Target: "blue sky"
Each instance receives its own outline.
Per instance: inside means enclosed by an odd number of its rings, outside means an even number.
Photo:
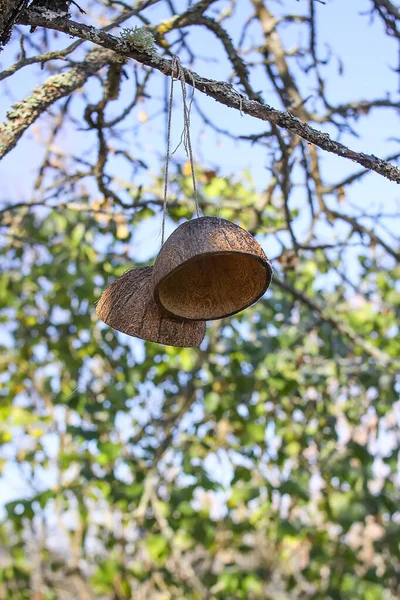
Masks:
[[[345,5],[337,0],[328,0],[325,5],[316,3],[318,19],[318,37],[320,44],[320,55],[324,56],[325,48],[329,46],[340,55],[344,65],[344,73],[341,77],[338,72],[338,60],[334,58],[326,69],[328,97],[333,103],[385,97],[390,89],[394,98],[399,86],[399,76],[395,73],[397,50],[395,41],[384,34],[380,20],[370,24],[368,16],[360,16],[370,5],[364,0],[353,0]],[[200,143],[202,159],[221,169],[221,173],[231,174],[243,169],[251,169],[258,189],[264,189],[268,176],[264,167],[264,155],[259,146],[251,147],[214,134],[201,123],[199,118],[193,114],[193,138],[201,132],[200,142],[195,144],[199,157]],[[34,125],[14,150],[0,164],[0,188],[1,198],[17,199],[30,197],[31,185],[40,156],[37,143],[33,138]],[[377,109],[356,124],[360,139],[343,134],[341,141],[357,150],[384,156],[396,149],[396,144],[387,139],[400,134],[398,117],[393,110]],[[202,75],[223,80],[231,70],[220,45],[212,34],[200,28],[190,28],[191,44],[201,57],[194,67]],[[210,118],[221,127],[238,134],[263,131],[267,125],[219,104],[197,92],[196,97]],[[155,170],[159,170],[159,158],[164,152],[164,116],[139,126],[134,137],[139,137],[139,150],[145,159]],[[389,201],[399,196],[397,187],[376,174],[371,174],[364,181],[362,192],[359,185],[354,188],[355,201],[363,195],[363,203],[384,197]],[[34,66],[23,69],[16,75],[3,83],[4,88],[11,90],[13,100],[20,100],[45,78],[45,74]],[[357,165],[325,153],[323,163],[327,178],[334,181],[339,177],[358,169]],[[255,90],[260,89],[266,102],[280,109],[272,84],[269,89],[264,86],[266,81],[261,66],[251,80]],[[304,26],[300,36],[298,25],[291,24],[280,29],[287,47],[292,48],[309,34]],[[247,0],[240,0],[238,9],[228,28],[235,42],[240,34],[239,26],[243,21],[243,13],[250,14],[250,6]],[[62,145],[73,147],[95,136],[70,130],[69,135],[62,140]],[[155,98],[162,99],[165,78],[159,72],[152,77],[151,89]],[[295,69],[305,97],[315,92],[315,83],[312,77],[305,78]],[[12,64],[17,40],[15,35],[14,44],[8,46],[0,57],[2,66]],[[161,19],[164,12],[156,4],[145,13],[156,22]],[[146,101],[145,109],[150,116],[160,109],[159,101]],[[120,99],[114,106],[124,105],[131,96],[129,85],[125,85]],[[174,131],[176,140],[180,137],[179,109],[174,112]],[[291,0],[294,11],[306,11],[308,2]],[[9,107],[9,100],[3,96],[0,108],[0,118],[2,121]],[[94,101],[97,97],[98,85],[93,83],[87,87]],[[253,41],[260,41],[258,28],[254,26],[249,29]],[[70,39],[61,35],[56,42],[58,47],[70,43]],[[213,60],[218,55],[219,63],[204,61],[203,57]],[[59,61],[51,63],[55,69],[64,65]],[[45,122],[43,118],[34,124],[43,128]],[[279,3],[271,3],[273,10],[279,11]],[[24,177],[21,179],[21,164],[24,164]],[[90,12],[86,17],[86,22],[92,22]],[[128,25],[140,24],[134,18]],[[322,127],[337,138],[337,133]],[[80,117],[81,104],[75,108]],[[132,139],[134,148],[138,140]]]

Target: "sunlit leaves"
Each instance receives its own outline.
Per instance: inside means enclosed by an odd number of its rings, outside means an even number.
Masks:
[[[393,372],[381,368],[327,319],[274,283],[263,301],[232,319],[208,325],[207,338],[200,349],[178,349],[133,341],[100,323],[94,314],[94,303],[110,280],[131,266],[124,219],[109,220],[71,210],[26,215],[12,230],[24,241],[4,247],[11,268],[1,276],[0,285],[6,305],[0,316],[8,335],[2,341],[10,371],[1,378],[0,468],[4,474],[14,464],[27,492],[7,505],[7,527],[20,543],[6,542],[9,566],[1,570],[1,581],[15,582],[14,600],[22,600],[33,568],[29,547],[22,540],[35,538],[38,519],[65,541],[56,568],[64,569],[68,561],[81,560],[90,567],[90,583],[97,596],[131,598],[143,584],[179,591],[180,597],[195,598],[194,585],[176,570],[176,556],[182,556],[194,566],[195,576],[218,598],[275,598],[271,580],[287,595],[293,591],[308,598],[368,598],[384,598],[384,588],[396,589],[395,574],[399,559],[398,490],[397,384]],[[376,295],[367,299],[354,297],[339,284],[325,285],[323,277],[330,275],[330,264],[324,252],[300,254],[292,271],[276,264],[279,276],[358,334],[394,357],[399,350],[396,332],[399,309],[395,269],[381,273],[365,260],[360,285],[375,285]],[[234,200],[249,207],[261,200],[249,181],[209,176],[199,171],[200,191],[210,202],[209,209],[218,215],[218,197],[226,199],[221,215],[250,226],[248,213],[237,213]],[[270,204],[263,213],[257,230],[262,233],[279,226],[283,213]],[[176,189],[178,199],[188,194],[190,173],[177,174]],[[178,202],[169,211],[174,221],[191,216],[192,209]],[[43,562],[52,564],[47,529],[40,552]],[[357,531],[373,538],[368,547],[358,544]],[[151,209],[137,210],[138,222],[154,215]]]

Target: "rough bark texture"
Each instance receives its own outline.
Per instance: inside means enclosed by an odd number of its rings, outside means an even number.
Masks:
[[[354,151],[339,142],[331,139],[329,134],[320,131],[312,127],[295,116],[289,111],[280,111],[258,101],[247,99],[236,91],[230,84],[205,78],[188,69],[183,69],[186,82],[207,95],[213,98],[218,102],[261,120],[267,121],[274,125],[284,128],[326,151],[355,162],[368,169],[376,172],[390,180],[400,183],[400,169],[384,160],[372,155]],[[26,9],[21,16],[19,22],[26,25],[41,26],[84,39],[114,51],[123,56],[132,58],[169,76],[173,75],[172,61],[162,58],[154,52],[146,52],[138,50],[133,41],[119,38],[90,26],[82,24],[60,17],[54,12],[38,13]]]
[[[4,45],[10,40],[13,27],[21,12],[28,5],[28,0],[0,0],[0,52]]]
[[[178,347],[194,347],[200,345],[205,335],[205,323],[201,321],[185,321],[172,318],[164,313],[155,303],[153,297],[152,277],[153,267],[145,267],[130,270],[115,281],[103,294],[96,308],[97,315],[107,324],[115,329],[128,335],[140,338],[145,340]]]
[[[114,52],[97,48],[89,53],[85,61],[66,72],[49,77],[43,85],[34,89],[28,97],[14,105],[8,113],[8,120],[0,126],[0,159],[9,152],[16,144],[26,129],[51,105],[58,100],[69,95],[84,84],[88,78],[104,66],[113,61],[115,57]]]
[[[171,314],[188,319],[217,319],[234,314],[250,306],[264,294],[270,284],[272,273],[272,268],[263,250],[256,240],[245,230],[231,222],[215,217],[203,217],[182,224],[168,239],[162,248],[157,258],[154,269],[154,291],[156,302]]]

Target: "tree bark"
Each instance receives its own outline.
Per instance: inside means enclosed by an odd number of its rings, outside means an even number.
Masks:
[[[28,5],[28,0],[0,0],[0,52],[10,39],[13,27],[22,11]]]
[[[90,76],[106,65],[115,60],[115,52],[96,48],[87,55],[86,60],[79,65],[65,72],[49,77],[43,85],[34,89],[28,97],[14,105],[8,115],[8,120],[0,126],[0,159],[14,147],[27,128],[51,105],[58,100],[69,95],[84,84]]]
[[[183,72],[186,83],[193,86],[201,92],[213,98],[220,103],[256,118],[285,129],[299,136],[308,142],[326,151],[359,164],[369,170],[373,171],[394,182],[400,183],[400,170],[397,166],[390,163],[373,155],[354,151],[338,141],[330,139],[330,135],[312,127],[288,111],[280,111],[269,105],[253,100],[248,99],[235,90],[231,84],[202,77],[192,70],[183,67]],[[59,31],[109,49],[126,58],[130,58],[170,76],[175,75],[172,61],[161,57],[154,51],[144,50],[136,45],[134,41],[128,41],[87,25],[59,17],[56,13],[44,15],[26,9],[19,19],[19,23],[26,25],[39,26]]]

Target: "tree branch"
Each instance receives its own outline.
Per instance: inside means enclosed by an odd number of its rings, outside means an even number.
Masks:
[[[303,122],[288,111],[283,112],[254,100],[248,100],[233,89],[230,84],[205,78],[188,69],[183,69],[186,82],[220,103],[261,120],[266,121],[288,130],[324,150],[355,162],[393,181],[400,183],[400,168],[370,154],[355,152],[339,142],[332,140],[329,135],[318,130]],[[132,58],[169,76],[173,74],[171,61],[161,57],[154,52],[138,50],[132,42],[126,41],[92,27],[59,17],[56,13],[37,13],[26,9],[18,20],[21,24],[52,29],[89,41],[95,44],[114,51],[126,57]]]
[[[88,54],[85,61],[66,72],[49,77],[43,85],[35,89],[28,97],[14,105],[12,109],[8,114],[8,120],[0,126],[0,158],[6,155],[11,149],[15,147],[18,141],[27,128],[52,104],[58,100],[69,95],[76,89],[80,88],[90,76],[107,64],[115,60],[115,53],[97,48]]]
[[[348,327],[343,320],[337,319],[331,316],[330,311],[320,306],[299,290],[291,286],[288,282],[278,278],[275,273],[274,278],[274,284],[291,294],[295,298],[307,306],[312,311],[320,316],[322,320],[334,327],[339,333],[351,341],[355,346],[360,348],[366,354],[370,356],[381,366],[393,369],[398,371],[399,366],[399,362],[393,357],[385,353]]]
[[[28,0],[0,0],[0,52],[3,46],[5,46],[10,39],[13,27],[17,20],[21,12],[28,5]]]

